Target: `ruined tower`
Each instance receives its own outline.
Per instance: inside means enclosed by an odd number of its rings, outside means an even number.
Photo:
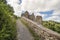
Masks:
[[[40,16],[36,16],[36,19],[35,19],[38,24],[42,24],[42,17]]]
[[[30,16],[29,14],[29,19],[30,19],[34,21],[35,21],[35,16],[33,12]]]
[[[27,11],[20,16],[23,16],[27,18],[29,18],[29,12]]]
[[[34,14],[33,12],[30,16],[28,11],[27,10],[26,12],[21,15],[29,19],[38,23],[38,24],[42,24],[42,16],[36,16],[36,19]]]

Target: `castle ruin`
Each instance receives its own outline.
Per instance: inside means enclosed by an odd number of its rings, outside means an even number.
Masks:
[[[40,16],[36,16],[36,18],[33,12],[30,16],[28,11],[26,11],[26,12],[25,12],[20,16],[23,16],[29,19],[38,23],[38,24],[42,24],[42,17]]]

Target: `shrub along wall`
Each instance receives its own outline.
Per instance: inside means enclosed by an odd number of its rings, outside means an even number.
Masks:
[[[43,23],[43,27],[44,26],[50,29],[59,33],[60,33],[60,23],[59,22],[51,21],[43,21],[42,25]]]

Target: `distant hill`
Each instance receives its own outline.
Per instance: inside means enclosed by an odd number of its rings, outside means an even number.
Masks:
[[[43,23],[43,27],[44,26],[50,29],[59,33],[60,33],[60,23],[53,21],[43,21],[42,25]]]

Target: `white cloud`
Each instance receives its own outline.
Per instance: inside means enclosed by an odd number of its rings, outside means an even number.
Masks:
[[[60,22],[60,16],[52,16],[46,19],[47,20],[53,20],[59,22]]]
[[[42,16],[44,19],[44,15],[45,17],[46,15],[38,13],[34,13],[35,16]]]
[[[33,11],[35,15],[41,15],[43,18],[47,15],[43,14],[39,14],[38,12],[44,11],[42,12],[50,10],[54,10],[54,12],[51,17],[45,19],[45,20],[49,20],[54,19],[52,20],[60,21],[60,16],[57,15],[60,15],[60,0],[22,0],[22,3],[20,4],[19,5],[20,1],[18,0],[7,0],[8,4],[10,4],[14,9],[15,13],[13,14],[21,16],[21,14],[22,10],[26,10],[24,11],[28,10],[31,14]],[[58,17],[57,18],[57,16],[58,16]]]
[[[47,20],[53,20],[59,22],[60,22],[60,10],[58,9],[59,10],[55,10],[51,17],[44,19]]]
[[[20,1],[18,0],[7,0],[8,4],[10,4],[12,6],[18,6]]]
[[[49,10],[56,9],[55,5],[56,6],[57,3],[58,5],[59,0],[21,0],[23,1],[22,4],[22,9],[30,11],[39,11],[37,12],[41,11],[45,11]]]
[[[15,12],[14,13],[15,15],[20,16],[21,16],[21,5],[19,3],[21,2],[18,0],[7,0],[7,4],[8,4],[12,6]]]
[[[53,14],[51,15],[55,16],[59,16],[60,14],[60,10],[55,10]]]

